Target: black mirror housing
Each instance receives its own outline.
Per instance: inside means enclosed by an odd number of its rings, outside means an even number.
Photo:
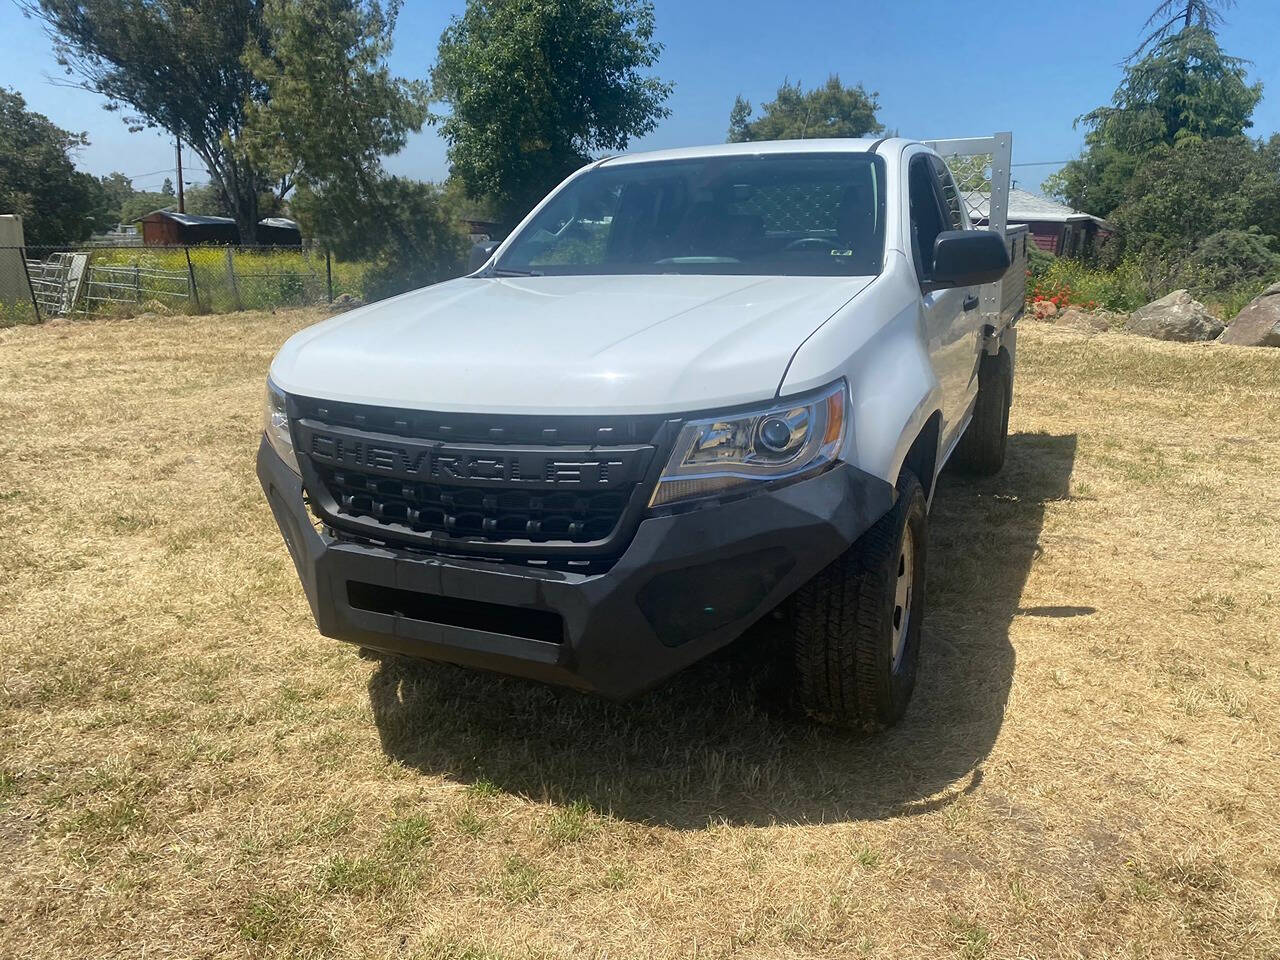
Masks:
[[[487,241],[473,244],[469,257],[468,273],[473,273],[481,268],[488,260],[499,244],[498,241]]]
[[[1011,263],[1005,237],[990,229],[946,231],[939,233],[935,241],[933,253],[933,269],[929,285],[934,289],[942,288],[980,285],[1000,280],[1008,270]]]

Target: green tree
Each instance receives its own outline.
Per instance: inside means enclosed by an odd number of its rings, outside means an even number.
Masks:
[[[878,93],[866,91],[862,85],[847,87],[842,84],[838,75],[832,74],[823,85],[806,92],[799,83],[784,81],[778,89],[774,100],[764,104],[761,117],[752,121],[753,106],[741,96],[737,97],[730,113],[729,142],[762,140],[825,138],[856,138],[883,132],[884,126],[877,119],[876,112],[879,108]]]
[[[218,190],[212,184],[197,184],[195,185],[186,185],[184,191],[184,202],[185,212],[195,215],[206,216],[230,216],[230,212],[227,208],[223,198]],[[174,205],[172,199],[164,205]]]
[[[174,198],[158,192],[140,191],[134,193],[125,200],[120,207],[117,222],[126,223],[133,223],[150,213],[162,209],[176,209],[176,203]],[[192,212],[189,206],[187,212]]]
[[[434,185],[396,177],[381,177],[373,187],[378,193],[373,203],[360,202],[339,191],[316,192],[301,186],[291,206],[303,225],[328,224],[333,230],[323,238],[340,260],[371,260],[374,264],[366,280],[366,296],[373,298],[387,296],[459,275],[466,262],[470,246],[460,224]],[[395,242],[394,237],[413,237],[413,246]]]
[[[670,110],[664,105],[673,87],[645,73],[656,64],[663,46],[654,40],[654,10],[647,0],[468,0],[464,14],[453,19],[440,40],[437,63],[432,73],[433,94],[452,106],[450,114],[436,120],[447,143],[452,172],[464,183],[469,196],[493,198],[503,223],[514,224],[560,181],[589,160],[596,151],[623,151],[632,139],[650,132]]]
[[[170,178],[165,177],[161,186],[160,193],[166,196],[172,197],[176,196],[173,182]]]
[[[1152,31],[1146,35],[1142,42],[1129,57],[1126,62],[1134,60],[1153,44],[1165,39],[1180,30],[1191,27],[1194,23],[1210,31],[1225,22],[1220,10],[1235,7],[1235,0],[1162,0],[1143,27]]]
[[[45,116],[27,109],[25,100],[18,92],[0,88],[0,211],[22,215],[25,241],[32,246],[79,241],[110,220],[110,200],[101,183],[90,175],[76,170],[70,154],[89,143],[84,133],[69,132],[58,127]]]
[[[131,179],[119,171],[98,178],[106,198],[109,215],[114,223],[125,222],[123,213],[126,205],[135,194]]]
[[[243,62],[247,52],[269,53],[270,44],[262,23],[262,0],[22,0],[23,9],[42,20],[55,44],[56,53],[74,85],[104,95],[110,109],[127,109],[130,128],[159,127],[181,138],[202,161],[236,219],[242,240],[250,244],[256,237],[260,194],[269,189],[282,198],[291,186],[290,170],[270,170],[252,161],[242,140],[249,105],[266,97],[266,87]]]
[[[394,77],[386,65],[399,4],[384,6],[373,0],[266,0],[263,16],[271,41],[271,54],[249,51],[245,61],[268,92],[265,100],[250,105],[246,137],[251,152],[265,167],[294,169],[298,187],[312,198],[324,195],[330,202],[303,204],[310,212],[312,230],[325,237],[337,236],[349,224],[361,222],[369,233],[424,257],[432,255],[410,228],[421,219],[399,217],[391,206],[401,195],[386,186],[380,158],[402,150],[409,134],[420,130],[428,115],[426,85]],[[369,231],[369,224],[381,224],[377,231]]]
[[[1110,216],[1119,234],[1107,248],[1110,258],[1129,254],[1173,260],[1186,258],[1205,238],[1220,231],[1253,231],[1265,238],[1280,236],[1280,134],[1265,143],[1242,136],[1183,142],[1177,145],[1165,145],[1146,154],[1126,189],[1125,199]],[[1241,244],[1234,244],[1230,250],[1241,250]]]
[[[1085,154],[1045,181],[1044,189],[1076,208],[1098,216],[1107,216],[1123,201],[1130,181],[1148,153],[1162,147],[1194,141],[1236,137],[1252,126],[1251,115],[1262,94],[1261,83],[1248,84],[1243,61],[1225,54],[1208,28],[1194,26],[1160,42],[1150,54],[1128,68],[1110,106],[1099,107],[1077,121],[1087,127]]]

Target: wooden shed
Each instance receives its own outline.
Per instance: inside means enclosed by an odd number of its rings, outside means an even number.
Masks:
[[[1055,255],[1075,257],[1084,255],[1093,243],[1110,236],[1115,230],[1106,220],[1074,210],[1067,205],[1015,188],[1010,190],[1007,221],[1011,225],[1027,225],[1031,239],[1040,248]],[[985,227],[985,200],[978,204],[974,224]]]
[[[239,233],[234,220],[226,217],[200,216],[165,209],[151,212],[138,220],[143,237],[143,244],[148,246],[169,245],[223,244],[239,244]]]
[[[214,244],[222,245],[238,245],[240,241],[238,228],[233,218],[187,214],[168,209],[161,209],[148,214],[137,221],[140,226],[144,245],[151,246]],[[296,222],[281,216],[262,219],[258,225],[258,245],[300,247],[302,240],[300,228]]]

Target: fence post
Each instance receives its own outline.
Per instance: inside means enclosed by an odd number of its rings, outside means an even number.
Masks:
[[[332,271],[331,266],[331,254],[329,249],[326,244],[325,252],[326,264],[326,270],[327,292],[328,302],[332,303],[334,299]]]
[[[242,305],[238,289],[234,265],[234,259],[232,251],[232,247],[229,245],[225,247],[225,254],[228,279],[232,295],[234,309],[238,311],[242,309]]]
[[[33,285],[31,281],[29,270],[27,263],[27,249],[25,246],[20,249],[20,255],[29,293],[30,294],[36,318],[38,324],[43,322],[41,317],[38,299]]]
[[[184,252],[186,259],[188,270],[189,295],[197,311],[201,310],[198,290],[193,267],[190,255],[189,247],[184,246]]]
[[[136,261],[134,266],[135,294],[135,303],[141,303],[140,266]]]

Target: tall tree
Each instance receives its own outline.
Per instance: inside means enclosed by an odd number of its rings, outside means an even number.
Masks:
[[[70,154],[88,143],[85,134],[69,132],[58,127],[45,116],[27,109],[25,99],[15,91],[0,88],[0,212],[23,216],[25,241],[32,246],[80,241],[110,221],[110,200],[101,183],[90,175],[76,170]]]
[[[1220,11],[1236,6],[1234,0],[1163,0],[1144,24],[1144,30],[1150,30],[1141,43],[1128,58],[1126,63],[1136,59],[1149,47],[1195,24],[1212,32],[1225,21]]]
[[[1127,186],[1123,201],[1110,215],[1119,233],[1107,255],[1116,257],[1128,254],[1169,258],[1185,257],[1205,238],[1219,231],[1255,231],[1269,242],[1280,235],[1280,135],[1265,143],[1240,136],[1188,141],[1177,146],[1163,146],[1147,154]]]
[[[875,115],[879,108],[878,93],[866,91],[862,85],[847,87],[842,84],[838,75],[832,74],[823,85],[806,92],[799,82],[784,81],[779,87],[774,100],[764,104],[761,117],[752,121],[753,106],[741,96],[737,97],[730,113],[729,142],[764,140],[821,138],[855,138],[882,132],[884,128]]]
[[[1210,30],[1194,25],[1159,43],[1145,58],[1128,67],[1111,105],[1098,108],[1077,121],[1087,127],[1085,154],[1048,179],[1044,188],[1079,209],[1098,216],[1107,216],[1123,199],[1127,184],[1145,155],[1158,147],[1239,135],[1252,126],[1251,115],[1262,94],[1261,83],[1248,84],[1244,62],[1223,52]]]
[[[249,104],[264,99],[266,88],[244,61],[246,53],[268,54],[270,45],[262,24],[262,0],[21,0],[24,10],[43,21],[73,85],[99,93],[107,99],[109,108],[129,111],[126,120],[132,128],[159,127],[181,138],[198,156],[235,217],[244,243],[256,240],[260,193],[273,187],[279,197],[291,187],[290,170],[268,170],[249,158],[243,139]]]
[[[515,223],[561,180],[600,151],[624,150],[632,138],[649,133],[670,110],[664,105],[674,87],[645,73],[656,64],[663,46],[654,40],[655,23],[652,2],[641,0],[468,0],[465,12],[451,21],[439,43],[438,60],[432,74],[434,95],[452,106],[449,115],[438,119],[454,174],[473,198],[492,197],[506,225]]]
[[[426,84],[394,77],[386,64],[399,5],[395,0],[384,7],[378,0],[265,0],[264,25],[271,39],[271,54],[251,50],[245,60],[266,90],[267,98],[250,105],[246,138],[252,155],[268,168],[293,169],[302,191],[329,196],[327,203],[303,203],[301,208],[332,217],[331,221],[312,225],[327,237],[354,226],[367,233],[390,232],[389,241],[415,249],[417,239],[390,207],[380,158],[402,150],[409,134],[420,130],[428,115]]]

